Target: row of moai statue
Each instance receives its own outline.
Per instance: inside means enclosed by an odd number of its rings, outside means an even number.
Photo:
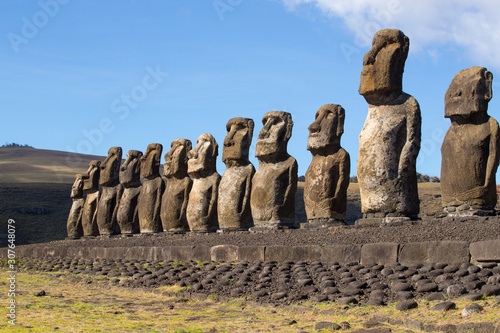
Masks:
[[[150,144],[144,155],[139,151],[129,150],[125,163],[120,167],[122,151],[119,147],[111,147],[105,162],[92,161],[86,174],[77,176],[72,191],[73,204],[68,221],[68,237],[138,233],[232,230],[295,228],[295,194],[297,187],[297,161],[287,153],[287,144],[292,134],[292,115],[282,111],[270,111],[262,118],[263,127],[258,136],[255,155],[260,162],[256,172],[248,157],[254,126],[253,120],[239,117],[228,120],[222,158],[227,168],[222,177],[216,172],[217,142],[211,134],[202,134],[193,149],[189,139],[173,140],[170,151],[165,155],[164,182],[159,172],[162,144]],[[375,33],[371,50],[364,56],[359,92],[369,104],[368,115],[359,137],[359,151],[357,169],[363,217],[360,221],[384,223],[418,218],[419,208],[416,169],[421,137],[421,115],[417,99],[402,91],[402,78],[410,40],[398,29],[385,29]],[[487,112],[488,103],[492,96],[492,74],[483,67],[472,67],[459,72],[452,81],[445,96],[445,115],[452,123],[444,139],[442,150],[441,186],[444,211],[452,216],[494,215],[497,200],[495,178],[499,160],[499,125]],[[313,157],[305,176],[304,201],[308,222],[301,226],[316,228],[342,224],[345,218],[350,171],[350,155],[339,145],[344,128],[345,111],[340,105],[326,104],[317,111],[314,122],[310,125],[307,146]]]
[[[218,145],[212,134],[202,134],[198,139],[195,148],[188,139],[177,139],[172,142],[170,151],[165,154],[164,174],[166,181],[160,176],[160,158],[163,146],[157,143],[149,144],[144,155],[138,150],[129,150],[125,163],[121,164],[122,149],[118,147],[110,148],[106,159],[103,163],[92,161],[86,174],[76,176],[72,191],[73,204],[68,220],[68,237],[73,238],[99,235],[169,232],[176,233],[189,231],[202,232],[212,232],[218,230],[247,230],[252,227],[269,228],[293,227],[295,212],[295,195],[297,184],[297,163],[287,152],[287,144],[292,132],[293,123],[289,112],[273,111],[264,115],[262,128],[257,143],[256,154],[260,162],[257,172],[249,160],[249,150],[255,125],[252,119],[238,117],[230,119],[227,124],[227,135],[224,141],[222,158],[227,167],[222,177],[216,172],[216,159],[218,155]]]

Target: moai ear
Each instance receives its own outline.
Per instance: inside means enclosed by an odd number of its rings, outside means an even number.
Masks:
[[[341,137],[344,131],[344,130],[345,111],[340,105],[337,110],[337,129],[336,133],[339,138]]]
[[[493,75],[490,71],[486,71],[485,74],[485,79],[487,90],[486,94],[485,95],[485,100],[489,102],[492,98],[492,85]]]

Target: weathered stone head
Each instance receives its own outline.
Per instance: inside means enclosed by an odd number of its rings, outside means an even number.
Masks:
[[[143,155],[141,151],[135,150],[129,150],[127,153],[127,158],[123,165],[121,166],[120,171],[120,180],[122,184],[126,187],[134,185],[140,183],[140,172],[141,160],[140,160]]]
[[[83,196],[83,181],[84,183],[83,176],[80,174],[76,174],[75,177],[75,181],[73,185],[72,186],[71,193],[70,197],[73,199],[78,198],[82,198]]]
[[[488,103],[492,97],[492,86],[493,74],[483,67],[470,67],[457,73],[451,83],[445,95],[445,118],[453,118],[455,117],[468,118],[473,115],[480,113],[486,114],[488,107]]]
[[[376,105],[386,103],[397,97],[402,91],[402,80],[405,62],[408,54],[409,46],[409,38],[401,31],[397,29],[384,29],[377,32],[373,38],[372,47],[368,53],[364,56],[359,90],[359,94],[363,95],[368,103]]]
[[[83,175],[83,191],[97,190],[99,186],[100,168],[101,162],[97,160],[92,160],[89,164],[89,166],[86,174]]]
[[[104,186],[111,186],[116,185],[119,179],[119,174],[121,162],[122,154],[122,147],[111,147],[108,151],[108,156],[105,160],[100,166],[101,171],[100,172],[100,184]]]
[[[314,122],[309,127],[309,136],[308,138],[307,149],[314,153],[314,152],[330,148],[340,147],[340,139],[344,129],[345,110],[340,105],[334,104],[326,104],[319,109],[316,113]]]
[[[255,156],[260,159],[263,158],[270,158],[287,155],[287,144],[292,134],[293,123],[292,118],[290,113],[282,111],[272,111],[265,114],[262,120],[263,125],[264,125],[260,132],[256,146],[256,151]]]
[[[160,173],[159,172],[160,162],[162,151],[162,145],[158,143],[149,144],[145,153],[141,158],[141,176],[147,179],[150,179],[158,177]]]
[[[226,165],[235,163],[240,165],[248,163],[249,151],[252,139],[254,126],[253,120],[248,118],[237,117],[229,120],[226,126],[227,134],[224,141],[222,160]]]
[[[192,144],[190,140],[180,138],[175,140],[171,144],[171,148],[164,156],[165,160],[164,167],[164,176],[168,178],[174,177],[181,178],[185,177],[187,174],[188,164],[188,153],[192,148]]]
[[[197,144],[188,154],[188,174],[195,177],[203,177],[211,173],[216,171],[216,158],[218,155],[218,145],[214,137],[210,134],[203,134],[197,139]]]

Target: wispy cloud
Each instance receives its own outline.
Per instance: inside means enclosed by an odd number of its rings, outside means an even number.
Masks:
[[[500,69],[500,15],[500,2],[488,0],[421,0],[417,1],[393,0],[281,0],[289,9],[294,10],[305,4],[316,6],[326,15],[337,18],[341,18],[354,36],[353,42],[359,46],[368,46],[375,31],[384,28],[392,27],[402,29],[410,38],[413,51],[421,51],[445,45],[453,45],[463,48],[468,56],[479,65],[492,66]]]

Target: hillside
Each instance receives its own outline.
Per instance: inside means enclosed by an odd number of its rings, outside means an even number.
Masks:
[[[88,155],[52,150],[38,149],[26,147],[0,147],[0,183],[62,183],[69,184],[73,183],[75,174],[80,173],[84,173],[88,167],[88,163],[92,160],[98,160],[102,161],[106,158],[102,156]]]

